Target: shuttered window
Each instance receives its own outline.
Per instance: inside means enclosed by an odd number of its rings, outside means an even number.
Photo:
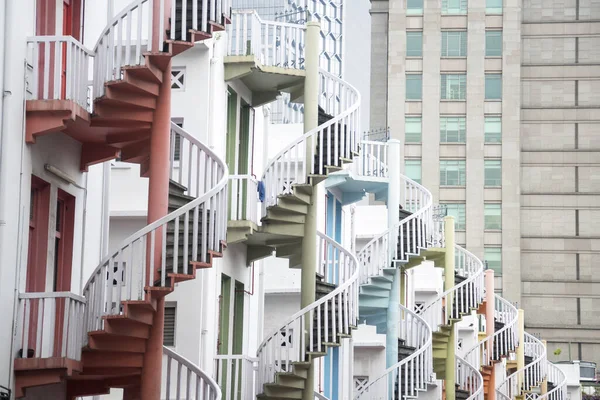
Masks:
[[[407,15],[422,15],[423,13],[423,0],[407,0]]]
[[[440,160],[440,186],[465,186],[466,182],[466,160]]]
[[[405,175],[416,182],[421,183],[421,159],[406,159],[405,162]]]
[[[442,0],[442,14],[467,14],[467,0]]]
[[[485,125],[484,129],[485,135],[485,143],[500,143],[502,138],[502,128],[501,117],[485,117]]]
[[[422,100],[422,75],[412,74],[408,74],[410,75],[406,75],[406,100]]]
[[[485,45],[486,43],[485,53],[486,57],[498,57],[502,56],[502,31],[498,30],[492,31],[485,31]]]
[[[422,117],[406,117],[405,122],[405,143],[420,143],[422,134]]]
[[[176,315],[176,305],[165,305],[164,314],[164,329],[163,346],[175,346],[175,337]]]
[[[466,117],[440,117],[440,143],[465,143],[466,129]]]
[[[485,186],[501,186],[502,179],[501,172],[501,160],[484,160],[484,174]]]
[[[503,8],[503,4],[502,0],[486,0],[486,14],[502,14]]]
[[[485,74],[485,100],[498,100],[502,99],[502,74]]]
[[[442,31],[442,35],[441,54],[442,57],[467,57],[467,31]]]
[[[423,41],[422,32],[410,31],[405,34],[407,35],[406,42],[407,47],[406,50],[406,57],[422,57],[422,45]]]
[[[456,100],[462,100],[466,99],[466,74],[441,74],[441,99]]]

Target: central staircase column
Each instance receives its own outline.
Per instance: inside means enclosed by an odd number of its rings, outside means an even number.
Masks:
[[[445,276],[444,283],[444,292],[452,289],[455,285],[454,272],[455,274],[455,258],[454,217],[450,216],[445,216],[444,221],[445,253],[445,263],[444,272]],[[451,328],[449,333],[445,371],[446,378],[445,381],[445,391],[447,400],[454,400],[456,387],[455,368],[456,337],[455,328],[455,324],[451,322]],[[450,315],[453,309],[453,298],[449,296],[446,305],[447,315]]]
[[[148,205],[148,215],[147,220],[149,224],[163,217],[168,214],[169,174],[171,100],[171,61],[163,71],[163,80],[161,84],[152,126],[150,146]],[[157,300],[156,311],[150,330],[150,334],[144,356],[141,383],[141,398],[145,400],[160,400],[162,370],[162,354],[164,319],[164,297]],[[156,281],[161,258],[159,253],[162,246],[162,232],[157,232],[155,244],[155,255],[156,265],[147,264],[147,277]],[[152,296],[148,292],[146,296]]]
[[[495,330],[495,305],[494,282],[494,270],[490,269],[485,272],[486,302],[485,308],[486,328],[486,337],[494,336]],[[492,360],[492,368],[488,383],[487,400],[496,400],[495,383],[495,364]],[[493,360],[494,351],[493,340],[490,339],[487,344],[487,348],[488,356]]]
[[[524,309],[518,309],[518,342],[519,344],[517,348],[517,370],[522,370],[525,366],[525,362],[524,345],[525,341],[524,330]],[[522,388],[523,384],[523,375],[522,373],[517,376],[518,388]]]
[[[308,132],[318,126],[319,65],[319,47],[320,25],[317,21],[309,21],[306,27],[305,67],[304,106],[304,133]],[[316,184],[313,189],[305,218],[304,233],[302,244],[301,296],[301,308],[304,308],[315,302],[316,288],[316,273],[317,251],[316,246],[317,234],[318,192]],[[302,400],[314,400],[315,379],[314,374],[314,363],[311,359],[311,365],[308,370]],[[308,175],[313,161],[310,157],[312,153],[310,146],[316,145],[307,140],[306,159],[306,170]],[[305,318],[304,333],[307,339],[305,343],[309,344],[311,318]]]
[[[390,237],[388,238],[390,255],[389,259],[393,260],[397,246],[398,236],[398,232],[393,227],[399,224],[400,190],[400,141],[396,140],[388,140],[389,180],[387,205],[388,211],[388,226],[390,229]],[[395,271],[388,304],[387,316],[386,345],[386,369],[398,363],[398,342],[399,334],[398,329],[400,316],[399,309],[399,305],[402,300],[400,295],[402,282],[402,276],[399,264]],[[394,383],[391,379],[388,384],[388,393],[394,393]]]

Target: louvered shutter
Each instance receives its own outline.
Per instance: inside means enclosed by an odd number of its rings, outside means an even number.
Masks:
[[[175,346],[175,334],[176,312],[176,306],[172,305],[166,305],[164,311],[164,331],[163,346]]]

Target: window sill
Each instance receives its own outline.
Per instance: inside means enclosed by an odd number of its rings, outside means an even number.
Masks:
[[[466,60],[467,58],[467,56],[442,56],[439,58],[443,59],[454,60],[458,59],[459,60]]]
[[[486,102],[502,102],[502,99],[485,99]]]
[[[466,102],[466,99],[440,99],[441,102]]]
[[[484,232],[487,233],[501,233],[502,231],[502,229],[485,229],[484,227]]]
[[[467,15],[467,11],[463,12],[455,13],[443,13],[442,11],[441,16],[444,17],[450,17],[461,16],[465,16]]]
[[[502,142],[484,142],[484,145],[489,146],[503,145],[502,144]]]
[[[486,12],[485,15],[488,16],[502,16],[503,14],[503,12],[499,12],[495,13],[489,12],[491,13]]]
[[[440,142],[440,145],[449,145],[453,146],[462,145],[462,146],[466,145],[466,142]]]
[[[455,185],[457,186],[451,185],[440,185],[440,188],[447,188],[452,189],[456,188],[461,189],[466,189],[466,186],[464,185]]]
[[[485,59],[501,59],[504,57],[501,55],[497,56],[485,56]]]
[[[408,56],[407,54],[406,59],[409,60],[422,60],[423,58],[423,56]]]
[[[501,189],[502,187],[501,185],[497,186],[489,186],[485,185],[484,188],[487,189]]]
[[[407,99],[404,101],[409,102],[422,102],[422,99]]]

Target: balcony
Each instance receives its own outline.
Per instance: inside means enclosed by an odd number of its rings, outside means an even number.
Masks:
[[[230,175],[229,180],[229,212],[227,238],[228,245],[244,241],[251,235],[258,230],[259,221],[258,212],[258,204],[259,200],[258,193],[258,180],[250,175]]]
[[[297,101],[302,95],[305,74],[304,69],[304,57],[305,29],[304,25],[267,21],[262,20],[255,11],[235,10],[232,14],[232,23],[228,26],[229,44],[228,52],[225,58],[225,81],[240,79],[252,92],[252,106],[256,107],[274,101],[281,92],[290,93],[292,102]]]
[[[18,351],[15,355],[14,365],[16,378],[16,397],[23,397],[25,388],[61,382],[64,378],[72,375],[74,371],[81,371],[81,356],[84,336],[83,325],[85,306],[85,298],[69,292],[42,292],[38,293],[20,293],[19,298],[15,347]]]
[[[388,143],[384,141],[370,140],[363,140],[360,144],[360,154],[355,158],[353,163],[350,168],[335,172],[329,175],[325,182],[325,187],[337,196],[341,200],[343,205],[351,204],[361,200],[368,193],[373,193],[375,196],[375,200],[387,201],[388,183]]]

